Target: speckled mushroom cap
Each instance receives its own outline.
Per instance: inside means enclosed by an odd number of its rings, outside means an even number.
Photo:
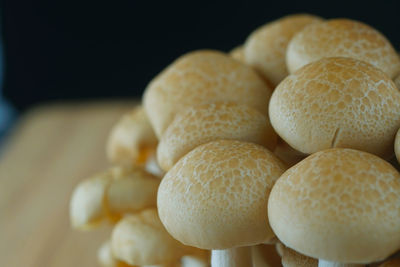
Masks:
[[[202,50],[189,53],[179,58],[152,80],[145,91],[143,100],[146,111],[157,135],[160,137],[168,126],[172,121],[176,113],[186,108],[201,104],[220,101],[235,102],[253,107],[265,115],[268,115],[268,105],[270,96],[272,91],[263,81],[252,68],[236,60],[221,52],[208,50]]]
[[[400,60],[399,56],[389,41],[379,32],[373,28],[363,23],[347,19],[334,19],[324,22],[310,25],[293,37],[287,49],[287,64],[290,74],[303,66],[309,63],[325,57],[350,57],[367,62],[382,70],[391,78],[396,77],[400,72]]]
[[[233,103],[212,103],[193,107],[178,113],[161,138],[157,150],[157,156],[159,164],[164,170],[168,170],[184,155],[199,145],[220,139],[228,139],[245,141],[259,144],[273,150],[276,144],[277,137],[267,117],[256,110],[250,107]]]
[[[381,267],[400,267],[400,260],[398,257],[397,259],[393,259],[385,262],[378,266]]]
[[[108,170],[93,176],[79,183],[72,195],[70,205],[70,217],[72,226],[79,229],[89,229],[98,225],[102,220],[107,219],[113,222],[119,220],[123,213],[132,212],[138,212],[144,209],[152,207],[156,207],[156,196],[160,180],[156,177],[146,172],[142,169],[138,167],[113,167]]]
[[[187,245],[205,249],[223,249],[258,244],[269,240],[274,236],[268,224],[267,211],[267,202],[269,193],[274,183],[285,169],[284,164],[265,148],[256,144],[230,140],[219,140],[199,146],[181,158],[165,176],[160,185],[158,193],[157,204],[160,218],[167,230],[174,238]]]
[[[275,86],[289,74],[286,66],[286,50],[289,42],[295,34],[309,24],[323,21],[322,18],[316,16],[305,14],[297,14],[284,17],[260,27],[250,34],[245,43],[244,54],[246,63],[253,67]]]
[[[274,232],[282,243],[304,255],[333,262],[352,263],[368,263],[384,259],[400,248],[400,173],[386,161],[374,155],[364,152],[351,149],[334,148],[315,153],[288,170],[276,182],[270,194],[268,206],[269,222]]]
[[[301,254],[283,245],[281,246],[282,252],[282,266],[285,267],[318,267],[318,259],[312,258]]]
[[[145,111],[142,106],[138,106],[128,113],[124,115],[120,120],[113,128],[109,137],[107,145],[107,156],[111,162],[126,165],[128,166],[134,164],[141,164],[145,163],[150,154],[154,152],[158,141],[152,128]]]
[[[132,265],[151,265],[169,263],[173,263],[181,258],[188,250],[188,248],[170,236],[162,224],[158,216],[156,209],[149,209],[135,215],[130,215],[122,219],[115,227],[112,232],[111,245],[113,255],[118,259]]]
[[[366,151],[381,156],[393,155],[393,144],[395,133],[400,127],[400,92],[389,77],[381,71],[369,64],[350,58],[325,58],[305,66],[292,75],[288,76],[275,90],[270,102],[269,112],[271,123],[276,132],[292,147],[303,153],[311,153],[333,147],[346,147]]]
[[[244,49],[243,44],[232,49],[229,53],[230,56],[235,59],[243,63],[245,63]]]
[[[395,141],[394,148],[396,157],[399,163],[400,163],[400,128],[397,132],[395,139]]]

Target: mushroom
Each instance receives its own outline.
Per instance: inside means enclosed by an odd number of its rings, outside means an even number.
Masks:
[[[286,56],[287,64],[290,74],[310,63],[326,57],[351,57],[371,64],[385,72],[391,79],[396,77],[400,72],[400,58],[391,44],[382,34],[372,27],[357,21],[346,19],[333,19],[320,23],[316,23],[306,27],[292,38],[288,46]]]
[[[352,149],[335,148],[318,152],[308,157],[285,172],[278,180],[271,191],[268,203],[268,214],[269,222],[274,232],[281,242],[290,248],[307,256],[319,259],[319,267],[338,266],[362,266],[367,263],[383,260],[400,248],[400,173],[386,161],[372,154]]]
[[[107,219],[112,222],[118,221],[124,213],[137,212],[150,207],[156,207],[156,199],[157,191],[160,179],[146,172],[142,169],[138,167],[114,167],[106,171],[83,181],[76,187],[72,195],[70,206],[70,215],[72,226],[83,230],[92,228],[96,226],[105,219]]]
[[[179,58],[152,80],[144,92],[143,100],[146,111],[150,121],[157,136],[161,137],[163,133],[174,118],[176,113],[189,107],[201,104],[223,101],[240,103],[255,108],[263,114],[267,116],[269,99],[272,91],[257,74],[251,67],[241,63],[225,54],[221,52],[208,50],[202,50],[189,53]]]
[[[149,209],[133,215],[128,215],[118,222],[112,231],[111,243],[112,255],[117,259],[132,265],[158,265],[162,264],[167,266],[171,265],[174,266],[179,262],[181,257],[188,254],[194,253],[197,249],[185,246],[170,236],[162,224],[158,216],[156,209]]]
[[[397,259],[393,259],[388,261],[386,261],[380,265],[378,266],[381,267],[400,267],[400,260],[398,257]]]
[[[310,154],[325,149],[335,147],[344,147],[362,150],[384,157],[392,156],[394,137],[400,126],[400,92],[389,77],[384,73],[370,64],[349,58],[324,58],[303,67],[280,83],[272,95],[269,108],[269,112],[271,123],[278,135],[292,147],[300,152]]]
[[[158,193],[157,204],[160,218],[167,230],[174,238],[187,245],[199,248],[212,250],[212,266],[222,267],[227,266],[251,266],[252,259],[250,246],[270,241],[274,235],[268,224],[267,211],[267,202],[269,193],[275,181],[285,171],[285,165],[268,150],[260,145],[233,140],[218,140],[197,147],[179,160],[166,174],[161,182]]]
[[[126,166],[137,165],[143,165],[154,152],[158,141],[149,122],[145,111],[142,106],[138,106],[131,111],[124,115],[112,129],[107,144],[107,156],[113,164],[121,164]]]
[[[274,87],[288,75],[285,59],[287,46],[294,35],[308,25],[314,23],[323,22],[322,18],[313,15],[305,14],[296,14],[287,16],[266,24],[253,31],[247,39],[244,46],[244,50],[245,62],[256,69],[265,79],[271,82]]]
[[[111,250],[110,241],[107,241],[103,243],[99,249],[97,255],[99,264],[104,267],[128,267],[133,266],[117,260],[112,254]]]
[[[199,145],[220,139],[231,139],[257,143],[266,147],[272,150],[275,146],[276,142],[276,135],[267,117],[256,110],[250,107],[233,103],[211,103],[193,107],[178,113],[161,138],[157,150],[157,155],[158,161],[163,170],[168,171],[180,158]]]
[[[400,128],[397,132],[395,139],[394,148],[396,157],[398,162],[400,163]]]
[[[283,245],[281,246],[282,252],[282,263],[283,267],[318,267],[318,260],[314,258],[308,257],[297,252]]]
[[[235,59],[242,63],[245,63],[244,49],[243,44],[232,49],[229,53],[230,56]]]

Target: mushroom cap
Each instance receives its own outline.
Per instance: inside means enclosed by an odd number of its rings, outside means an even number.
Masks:
[[[156,207],[156,199],[158,187],[160,180],[156,177],[146,172],[142,169],[138,167],[114,167],[106,171],[93,176],[81,182],[75,189],[72,195],[70,205],[70,216],[73,227],[84,230],[97,226],[104,218],[113,221],[119,220],[123,213],[130,212],[137,212],[150,207]]]
[[[151,265],[169,263],[173,263],[181,258],[187,252],[187,248],[182,244],[170,236],[162,224],[158,216],[156,209],[149,209],[135,215],[129,215],[120,220],[113,230],[111,240],[111,246],[113,255],[118,259],[132,265]]]
[[[147,158],[155,151],[158,141],[152,128],[145,111],[142,106],[138,106],[131,111],[124,115],[122,117],[114,127],[113,127],[107,143],[107,156],[111,162],[126,165],[128,166],[134,164],[141,164],[145,163]]]
[[[386,261],[380,265],[378,266],[381,267],[400,267],[400,260],[398,257],[397,259],[393,259],[388,261]]]
[[[158,193],[157,204],[160,218],[167,230],[174,238],[187,245],[205,249],[223,249],[258,244],[271,239],[274,235],[268,224],[267,211],[267,202],[269,193],[275,181],[285,170],[284,164],[265,148],[255,144],[232,140],[218,140],[197,147],[179,160],[166,174],[161,182]]]
[[[269,108],[270,121],[276,132],[293,148],[304,153],[312,153],[332,147],[347,147],[366,151],[381,156],[388,156],[393,154],[393,144],[395,133],[400,127],[400,92],[389,77],[378,69],[367,63],[349,58],[325,58],[305,66],[281,82],[272,95]]]
[[[282,263],[283,267],[318,267],[318,259],[312,258],[301,254],[283,245],[281,246],[282,250]]]
[[[275,86],[289,74],[286,65],[286,52],[288,44],[294,35],[309,24],[323,21],[323,19],[314,15],[304,14],[296,14],[294,15],[290,15],[269,23],[258,28],[250,34],[245,43],[244,54],[246,63],[255,68],[263,77],[271,82]]]
[[[157,148],[157,156],[160,166],[165,170],[169,170],[180,158],[199,145],[207,143],[211,141],[222,139],[228,139],[244,141],[256,143],[264,146],[272,150],[275,146],[277,137],[267,117],[256,110],[250,107],[233,103],[211,103],[192,107],[177,114],[172,122],[164,133]]]
[[[395,139],[394,148],[396,157],[399,163],[400,163],[400,128],[397,132]]]
[[[333,19],[320,23],[316,23],[308,26],[293,37],[288,46],[287,51],[287,66],[290,73],[294,72],[303,66],[317,60],[327,57],[349,57],[370,63],[384,72],[391,78],[393,78],[400,73],[400,60],[399,56],[389,41],[380,32],[368,25],[357,21],[346,19]]]
[[[128,267],[133,266],[117,260],[112,254],[110,241],[105,241],[101,246],[98,251],[97,255],[99,264],[104,267]]]
[[[158,137],[161,137],[165,130],[172,121],[176,113],[186,108],[201,104],[220,101],[235,102],[253,107],[266,116],[268,113],[268,104],[272,89],[268,87],[252,68],[236,60],[221,52],[208,50],[202,50],[186,54],[179,58],[152,80],[145,90],[143,100],[145,108],[151,123]]]
[[[232,49],[229,53],[230,56],[235,59],[243,63],[245,63],[244,48],[243,44]]]
[[[349,149],[334,148],[315,153],[288,170],[278,180],[271,191],[268,206],[268,215],[270,224],[274,232],[283,244],[307,256],[334,262],[351,263],[368,263],[384,259],[400,248],[400,173],[386,161],[370,153]]]

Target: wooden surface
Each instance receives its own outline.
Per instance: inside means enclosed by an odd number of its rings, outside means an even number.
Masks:
[[[68,209],[69,201],[73,188],[80,180],[93,173],[102,170],[108,166],[105,156],[105,142],[111,127],[125,111],[129,110],[135,104],[124,102],[109,103],[63,104],[42,106],[31,111],[22,118],[8,140],[0,158],[0,266],[15,267],[44,267],[49,266],[60,267],[83,266],[88,267],[97,266],[96,253],[98,247],[102,241],[109,237],[109,229],[104,228],[91,232],[80,232],[70,228]]]

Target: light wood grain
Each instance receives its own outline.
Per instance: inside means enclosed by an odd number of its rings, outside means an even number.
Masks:
[[[60,267],[83,266],[88,267],[97,266],[96,255],[97,249],[101,242],[108,237],[110,229],[103,228],[92,232],[80,232],[70,228],[68,209],[69,201],[72,190],[79,181],[91,174],[102,170],[108,166],[105,156],[105,142],[112,125],[117,121],[122,114],[134,106],[133,102],[110,102],[105,103],[83,103],[48,105],[37,108],[25,115],[11,135],[0,157],[0,266],[25,267],[44,267],[49,266]]]

